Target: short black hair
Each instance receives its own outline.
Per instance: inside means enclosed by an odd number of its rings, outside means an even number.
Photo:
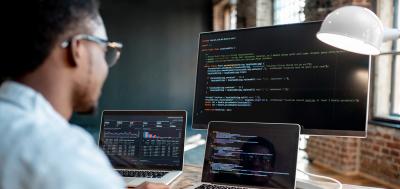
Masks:
[[[19,77],[34,70],[40,66],[48,56],[50,52],[56,44],[60,36],[79,29],[79,24],[83,24],[87,18],[93,19],[97,19],[99,12],[99,2],[96,0],[30,0],[26,2],[20,2],[15,7],[11,6],[11,8],[17,16],[10,15],[10,36],[5,36],[13,39],[11,47],[8,47],[12,55],[2,52],[7,55],[12,56],[12,60],[8,61],[2,60],[0,71],[0,82],[5,79]],[[26,35],[20,35],[21,32]]]

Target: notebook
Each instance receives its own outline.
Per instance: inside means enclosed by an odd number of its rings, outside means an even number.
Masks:
[[[134,187],[146,181],[158,183],[169,184],[182,173],[183,164],[185,132],[186,124],[186,111],[131,111],[105,110],[102,115],[99,145],[105,152],[114,168],[123,176],[127,186]]]
[[[295,189],[298,144],[300,131],[300,126],[296,124],[278,123],[260,123],[226,122],[210,122],[209,125],[202,176],[202,182],[192,187],[200,189],[211,188],[286,188]]]

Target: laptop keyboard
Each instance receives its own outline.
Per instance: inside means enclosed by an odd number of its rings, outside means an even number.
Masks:
[[[146,171],[128,170],[117,170],[118,173],[125,177],[134,177],[151,178],[160,178],[164,176],[164,175],[168,173],[169,172],[152,171]]]
[[[203,184],[199,186],[194,189],[246,189],[242,187],[226,186],[218,185],[208,184]]]

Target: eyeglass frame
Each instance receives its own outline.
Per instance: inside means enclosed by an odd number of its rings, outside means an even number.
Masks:
[[[106,40],[96,36],[87,34],[79,34],[74,36],[70,39],[66,40],[61,43],[61,47],[64,48],[68,47],[70,44],[72,40],[86,40],[94,42],[107,48],[111,48],[116,50],[118,54],[116,55],[118,56],[115,61],[110,63],[111,62],[106,61],[107,64],[109,68],[110,68],[116,64],[118,62],[123,44],[119,42],[111,41]]]

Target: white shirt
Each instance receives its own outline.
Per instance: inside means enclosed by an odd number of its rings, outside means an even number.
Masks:
[[[85,188],[108,189],[121,189],[125,187],[123,180],[113,169],[106,156],[98,147],[91,136],[85,131],[79,127],[71,125],[59,114],[55,111],[49,103],[42,95],[27,86],[11,81],[5,81],[0,88],[0,189],[81,189]]]

